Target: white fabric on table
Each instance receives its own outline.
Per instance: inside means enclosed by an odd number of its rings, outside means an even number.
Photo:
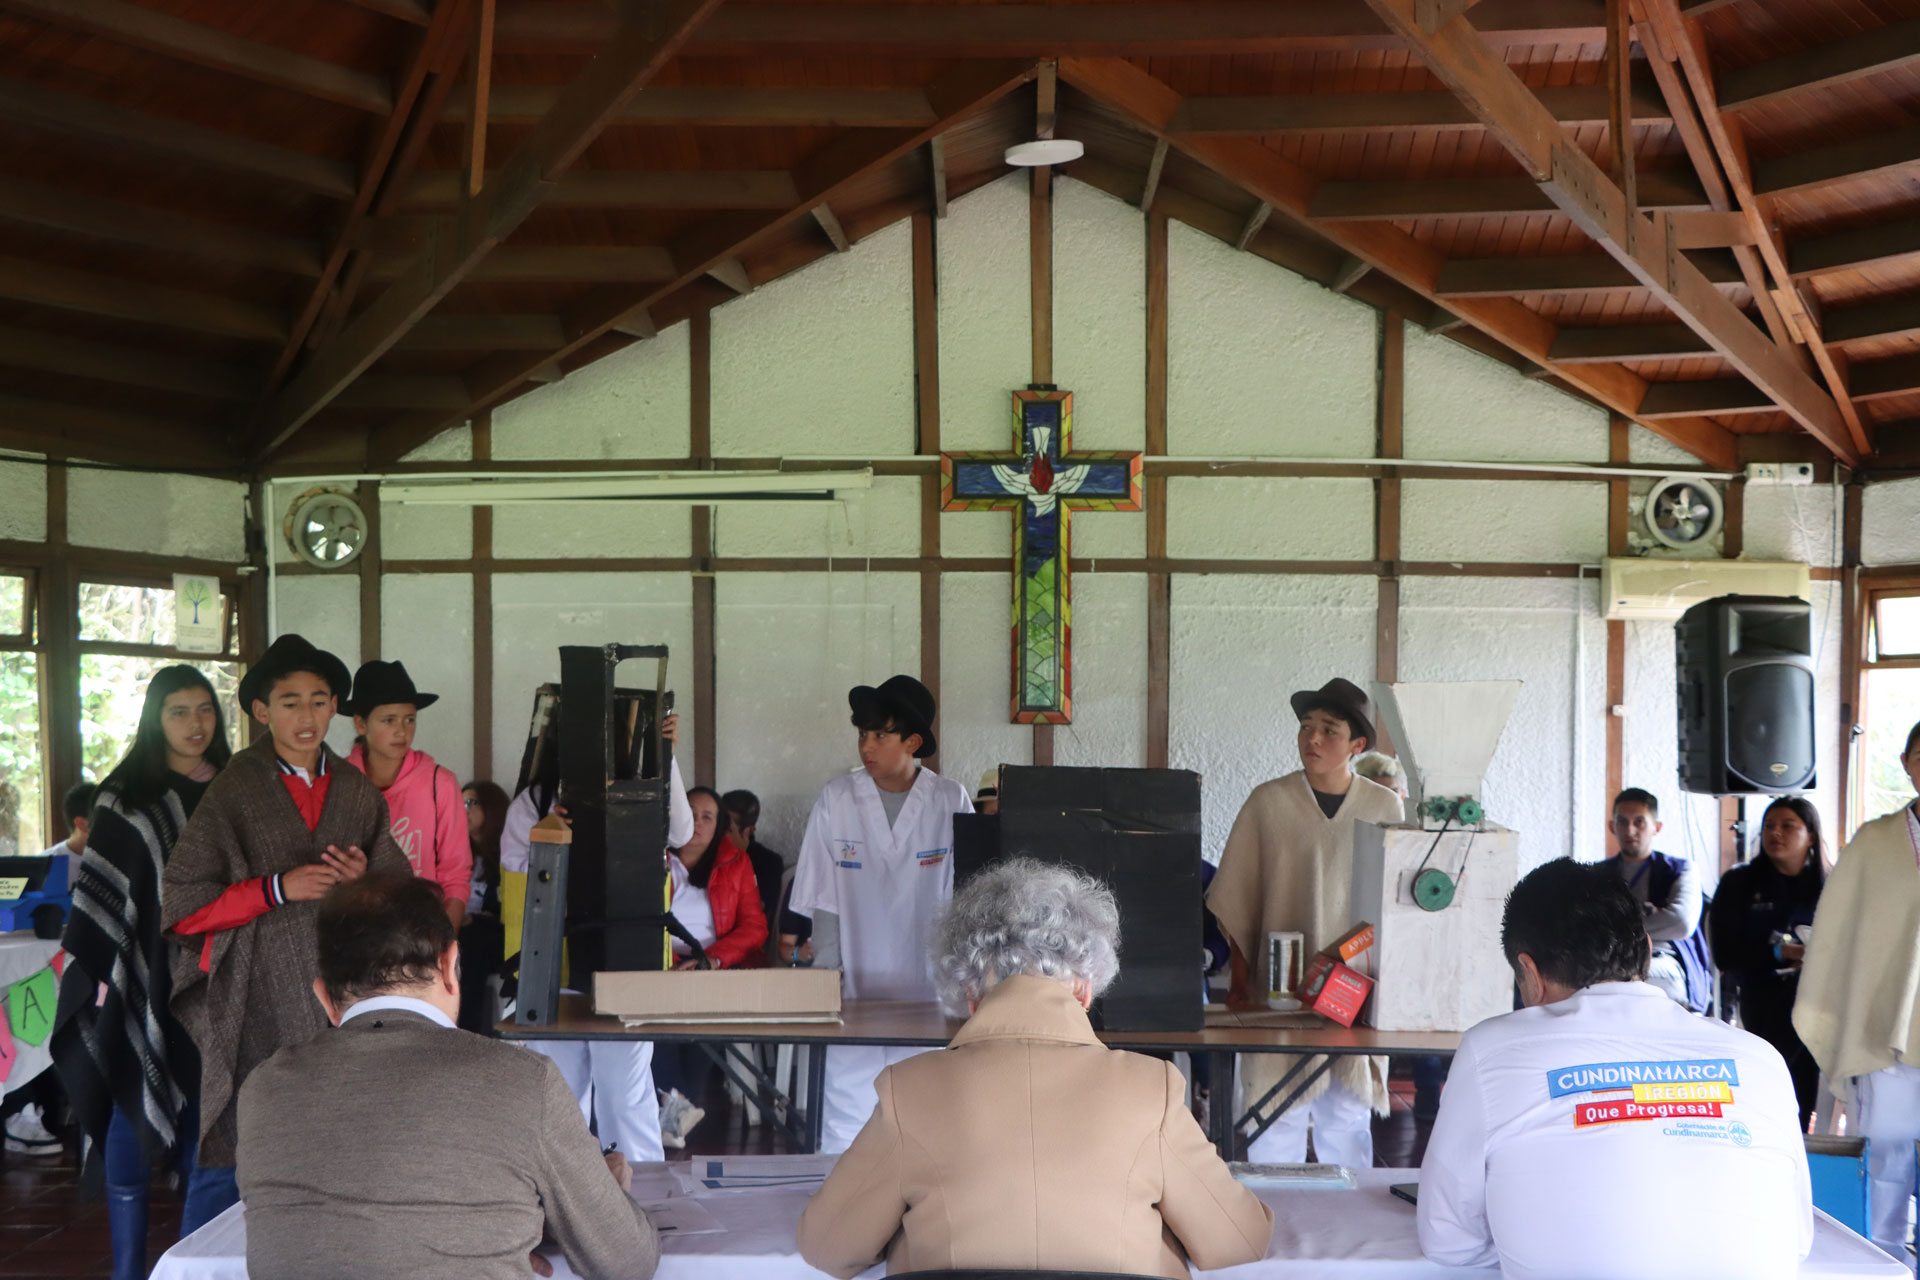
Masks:
[[[1497,1280],[1497,1269],[1443,1267],[1419,1256],[1414,1207],[1390,1195],[1390,1184],[1419,1182],[1418,1169],[1374,1169],[1356,1171],[1360,1186],[1354,1190],[1263,1189],[1259,1196],[1275,1210],[1275,1232],[1266,1260],[1196,1275],[1230,1280]],[[796,1228],[808,1197],[797,1192],[709,1197],[700,1201],[726,1229],[720,1233],[664,1238],[656,1280],[819,1280],[820,1275],[797,1256]],[[153,1272],[150,1280],[246,1280],[243,1209],[237,1205],[167,1252]],[[1904,1266],[1817,1210],[1814,1244],[1798,1275],[1804,1280],[1840,1280],[1857,1277],[1899,1280],[1909,1274]],[[633,1194],[642,1201],[661,1198],[670,1182],[660,1165],[636,1167]],[[555,1259],[556,1280],[574,1275],[561,1259]],[[863,1275],[874,1278],[885,1273],[876,1267]]]
[[[17,982],[49,967],[60,948],[60,941],[38,938],[30,929],[0,934],[0,993]],[[5,1081],[0,1083],[0,1096],[26,1085],[51,1065],[50,1034],[39,1046],[30,1045],[15,1035],[10,1042],[17,1056]],[[0,1018],[8,1015],[1,1009]]]

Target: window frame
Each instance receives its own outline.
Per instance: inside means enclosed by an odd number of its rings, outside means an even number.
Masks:
[[[1856,606],[1857,630],[1852,648],[1856,664],[1850,693],[1853,712],[1846,770],[1846,794],[1841,797],[1845,835],[1848,840],[1861,823],[1876,815],[1867,813],[1869,764],[1864,755],[1871,733],[1873,710],[1867,695],[1873,670],[1920,670],[1920,653],[1876,656],[1878,607],[1883,599],[1920,597],[1920,568],[1902,566],[1892,572],[1860,575]]]
[[[24,587],[23,614],[24,629],[19,632],[0,633],[0,650],[17,651],[41,649],[37,629],[37,611],[39,584],[37,571],[31,566],[0,563],[0,577],[21,579]]]
[[[92,640],[82,637],[79,616],[80,592],[85,585],[119,586],[147,590],[173,590],[173,577],[133,572],[91,571],[81,568],[72,577],[75,654],[93,653],[117,656],[169,658],[188,663],[199,661],[240,662],[239,636],[241,617],[241,602],[238,588],[224,577],[220,578],[220,590],[226,605],[223,649],[217,652],[189,650],[177,646]],[[77,667],[74,674],[77,682],[79,673]]]

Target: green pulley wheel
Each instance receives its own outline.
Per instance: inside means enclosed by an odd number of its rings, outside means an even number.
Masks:
[[[1421,909],[1431,912],[1441,911],[1450,905],[1455,896],[1455,885],[1451,876],[1437,868],[1420,871],[1413,882],[1412,891],[1416,903]]]
[[[1454,801],[1443,797],[1431,797],[1426,800],[1423,807],[1427,818],[1444,823],[1451,821],[1455,815]]]
[[[1463,799],[1457,804],[1456,815],[1460,823],[1464,826],[1477,826],[1484,819],[1484,809],[1480,803],[1471,799]]]

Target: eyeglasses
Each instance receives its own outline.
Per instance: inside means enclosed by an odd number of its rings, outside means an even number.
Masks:
[[[467,810],[472,810],[480,803],[477,798],[471,797],[465,797],[463,800],[463,808]]]

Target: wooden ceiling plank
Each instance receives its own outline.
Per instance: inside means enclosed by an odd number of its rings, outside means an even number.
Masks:
[[[1680,16],[1676,0],[1639,0],[1675,34],[1668,42],[1686,79],[1704,131],[1709,136],[1738,210],[1746,217],[1755,247],[1734,250],[1748,275],[1755,301],[1780,345],[1804,372],[1810,364],[1835,404],[1853,448],[1863,455],[1873,451],[1868,427],[1853,404],[1844,363],[1828,351],[1822,337],[1817,303],[1810,304],[1795,284],[1783,247],[1771,229],[1775,224],[1773,201],[1756,191],[1739,123],[1727,119],[1720,108],[1703,32],[1696,20]],[[1763,265],[1764,279],[1755,278]],[[1804,351],[1794,343],[1805,342]]]
[[[400,349],[459,351],[526,350],[540,351],[561,345],[565,340],[564,329],[558,317],[546,315],[485,314],[434,314],[424,318],[396,344]]]
[[[1703,415],[1711,416],[1777,411],[1777,406],[1772,399],[1743,379],[1734,378],[1652,383],[1640,407],[1640,417],[1663,418]]]
[[[522,138],[498,176],[456,215],[437,223],[429,244],[403,276],[312,357],[267,406],[253,433],[256,460],[273,452],[334,399],[432,309],[533,212],[551,186],[632,97],[666,64],[720,0],[670,0],[644,13],[635,10],[563,94],[552,110]]]
[[[57,27],[81,31],[158,54],[374,114],[389,113],[393,104],[392,92],[382,78],[335,64],[122,0],[5,0],[5,7]]]
[[[1639,279],[1609,256],[1587,254],[1479,259],[1457,258],[1448,260],[1441,272],[1434,291],[1438,297],[1493,296],[1532,293],[1577,294],[1645,288]],[[1711,283],[1724,286],[1744,284],[1744,278],[1729,252],[1702,251],[1687,255]]]
[[[1920,125],[1859,137],[1845,137],[1810,149],[1759,162],[1753,165],[1753,185],[1757,194],[1803,193],[1854,179],[1900,172],[1920,165]]]
[[[1560,210],[1539,184],[1525,177],[1489,177],[1469,179],[1385,180],[1328,180],[1317,187],[1310,213],[1320,219],[1393,221],[1424,217],[1461,216],[1515,216]],[[1704,211],[1712,207],[1694,175],[1677,171],[1649,171],[1637,175],[1642,209],[1665,211]]]
[[[1445,260],[1432,248],[1395,227],[1382,224],[1315,220],[1310,211],[1316,184],[1314,176],[1274,150],[1249,139],[1226,138],[1175,138],[1175,147],[1295,219],[1308,224],[1339,249],[1361,259],[1429,301]],[[1071,85],[1154,136],[1165,136],[1168,121],[1181,103],[1180,94],[1145,70],[1122,59],[1062,59],[1061,72]],[[1557,329],[1551,322],[1508,298],[1466,298],[1449,301],[1444,308],[1526,359],[1546,366]],[[1616,364],[1556,367],[1554,372],[1570,386],[1615,410],[1631,416],[1648,389],[1646,380]],[[1702,418],[1653,422],[1649,428],[1714,466],[1729,470],[1738,460],[1737,442],[1731,432]]]
[[[1913,19],[1854,34],[1830,43],[1784,55],[1722,73],[1717,82],[1717,101],[1723,111],[1741,111],[1815,87],[1830,87],[1871,75],[1904,69],[1920,64],[1920,19]]]
[[[1567,136],[1500,57],[1466,24],[1458,19],[1431,33],[1421,31],[1413,17],[1413,0],[1367,0],[1376,13],[1410,40],[1426,64],[1487,123],[1492,137],[1514,157],[1581,229],[1636,275],[1680,319],[1691,326],[1744,375],[1843,460],[1857,466],[1863,454],[1832,395],[1805,370],[1798,355],[1777,345],[1711,284],[1677,249],[1669,251],[1662,222],[1650,221],[1626,205],[1620,189]]]
[[[299,276],[316,276],[321,264],[316,246],[297,239],[82,194],[23,180],[0,178],[0,220],[27,224],[71,234],[232,265],[263,268]]]
[[[356,380],[332,402],[333,407],[405,410],[446,410],[458,408],[466,403],[467,395],[463,381],[457,376],[367,374]]]
[[[1679,324],[1613,326],[1594,328],[1561,328],[1548,351],[1554,364],[1578,364],[1682,358],[1689,356],[1711,354],[1712,348],[1689,327]]]
[[[1404,132],[1483,127],[1452,94],[1442,91],[1400,93],[1339,93],[1185,98],[1169,132],[1175,136],[1190,134],[1222,136],[1373,130]],[[1543,103],[1564,124],[1605,123],[1608,118],[1608,92],[1602,85],[1547,86],[1536,90]],[[1632,101],[1635,124],[1665,123],[1669,118],[1665,103],[1652,83],[1636,83]]]
[[[0,257],[0,297],[75,312],[170,327],[252,341],[279,342],[285,337],[284,319],[265,309],[212,295],[111,278],[34,261]]]
[[[3,442],[11,447],[68,452],[90,458],[151,465],[158,455],[176,467],[234,469],[234,460],[219,449],[215,433],[197,426],[20,395],[0,393],[0,423],[6,423]]]
[[[175,353],[157,354],[144,349],[78,340],[66,335],[13,327],[0,327],[0,363],[9,366],[151,390],[176,392],[218,400],[243,401],[251,394],[255,383],[251,372],[243,368],[183,357]]]
[[[1823,335],[1828,343],[1842,343],[1920,333],[1920,297],[1909,296],[1885,302],[1879,302],[1826,311],[1823,316]]]
[[[923,92],[910,88],[742,88],[660,87],[636,96],[615,120],[614,125],[681,125],[711,127],[920,127],[933,122],[933,111]],[[532,124],[549,109],[560,93],[556,86],[494,85],[490,96],[489,118],[493,124]],[[447,120],[465,124],[471,107],[463,100],[448,105]]]
[[[559,179],[541,205],[557,209],[758,209],[787,207],[796,197],[792,178],[785,170],[733,171],[697,170],[669,171],[598,170],[569,173]],[[460,205],[463,176],[451,170],[421,174],[410,182],[399,207],[411,209],[452,209]],[[499,181],[499,174],[489,175],[488,183]]]
[[[353,178],[347,167],[324,158],[214,131],[43,87],[26,81],[0,78],[0,117],[41,129],[128,144],[134,147],[283,183],[329,198],[349,198],[353,192]]]
[[[834,198],[844,186],[925,146],[953,121],[986,107],[1036,75],[1029,62],[962,62],[927,86],[928,99],[935,109],[935,122],[917,131],[863,130],[847,133],[824,146],[794,170],[798,198],[788,210],[767,214],[738,213],[708,219],[671,248],[681,276],[675,281],[640,291],[611,286],[596,290],[570,307],[562,318],[567,342],[545,354],[500,352],[466,371],[474,399],[461,414],[399,420],[378,432],[369,445],[370,460],[380,463],[401,456],[447,426],[516,392],[532,372],[555,361],[564,361],[647,308],[694,284],[721,262],[737,258],[739,247],[806,214],[816,205]]]
[[[474,268],[467,278],[477,282],[523,282],[550,283],[619,281],[645,283],[674,278],[672,257],[663,249],[645,246],[530,246],[502,245]],[[369,278],[386,282],[397,278],[406,270],[406,262],[390,258],[374,261]]]
[[[1920,254],[1920,217],[1908,217],[1789,243],[1787,252],[1789,269],[1796,277],[1882,265]]]
[[[871,55],[994,58],[1208,54],[1236,55],[1306,51],[1399,50],[1400,42],[1354,0],[1172,0],[1168,2],[1102,5],[1097,22],[1073,5],[1018,3],[999,5],[729,4],[696,35],[692,48],[702,56],[802,55],[812,50],[859,48]],[[1495,44],[1544,46],[1600,43],[1604,27],[1604,0],[1479,0],[1467,18]],[[503,47],[560,52],[587,51],[604,38],[612,17],[604,8],[525,1],[501,6],[499,37]]]
[[[1911,393],[1920,389],[1920,352],[1867,363],[1855,363],[1850,368],[1851,392],[1856,400],[1870,400]]]

